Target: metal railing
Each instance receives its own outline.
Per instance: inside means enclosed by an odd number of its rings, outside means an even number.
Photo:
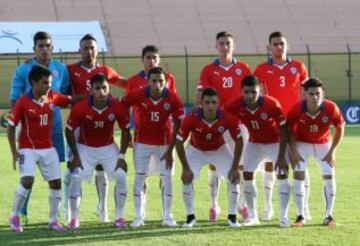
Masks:
[[[360,102],[360,52],[352,52],[348,44],[345,51],[337,53],[320,53],[312,52],[307,45],[307,52],[290,54],[291,57],[302,60],[307,66],[310,76],[318,77],[324,81],[326,90],[327,97],[338,102]],[[213,54],[205,55],[190,55],[185,47],[183,55],[161,55],[161,66],[173,73],[176,79],[176,83],[177,89],[185,104],[192,104],[195,96],[198,79],[201,70],[203,66],[211,62],[217,56]],[[33,56],[31,55],[16,54],[18,55],[7,55],[0,56],[0,108],[6,108],[9,104],[9,91],[13,73],[18,65]],[[128,77],[140,71],[142,67],[141,60],[138,56],[113,56],[107,55],[101,52],[98,58],[101,63],[111,66],[123,76]],[[236,57],[249,65],[253,71],[255,66],[267,60],[268,54],[237,54]],[[79,60],[79,55],[64,53],[60,51],[52,56],[66,64],[70,64]],[[118,95],[124,94],[120,89],[112,88],[112,93]]]

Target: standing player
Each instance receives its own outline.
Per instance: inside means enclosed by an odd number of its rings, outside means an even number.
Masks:
[[[207,88],[202,90],[201,101],[201,107],[194,112],[189,113],[182,122],[181,127],[177,136],[176,147],[178,155],[183,167],[182,177],[183,185],[183,197],[187,212],[187,218],[183,227],[189,228],[194,226],[195,222],[195,217],[193,201],[194,197],[193,178],[199,176],[201,168],[209,163],[215,166],[220,176],[224,177],[228,177],[228,223],[230,227],[241,227],[236,218],[237,204],[239,195],[238,186],[240,181],[239,162],[243,143],[240,130],[240,124],[238,119],[219,108],[219,99],[216,91],[212,88]],[[223,134],[228,130],[235,143],[234,154],[234,159],[224,141]],[[184,143],[191,133],[190,143],[184,150]]]
[[[38,165],[42,174],[44,180],[48,181],[49,185],[50,220],[49,229],[57,231],[65,231],[64,227],[58,222],[58,211],[61,200],[61,173],[58,154],[52,144],[51,135],[53,119],[53,114],[56,106],[65,106],[71,103],[71,99],[67,96],[62,95],[50,90],[52,80],[51,71],[42,66],[34,65],[29,73],[29,79],[32,89],[19,98],[15,104],[9,120],[8,133],[8,138],[10,146],[12,152],[14,169],[16,169],[15,161],[19,161],[19,166],[21,179],[15,193],[14,203],[11,216],[9,222],[11,230],[15,232],[22,232],[22,228],[19,217],[20,211],[33,185],[36,166]],[[15,128],[21,121],[22,127],[20,133],[18,150],[16,146]]]
[[[70,163],[71,175],[69,191],[70,201],[70,210],[71,220],[69,224],[69,229],[75,229],[79,227],[78,210],[80,205],[81,183],[84,178],[90,181],[95,167],[99,164],[103,166],[107,174],[115,180],[116,184],[114,194],[114,198],[116,206],[116,212],[114,225],[119,228],[127,227],[123,215],[123,211],[126,198],[126,179],[127,165],[125,159],[125,153],[130,139],[129,126],[129,118],[128,111],[120,103],[109,95],[109,85],[105,75],[97,74],[90,79],[91,91],[91,96],[76,104],[72,109],[67,123],[66,134],[67,140],[74,156]],[[116,120],[122,131],[120,153],[117,145],[114,143],[113,128]],[[74,130],[79,127],[79,139],[77,144]]]
[[[269,43],[268,48],[271,54],[271,58],[267,61],[258,65],[255,69],[254,74],[261,81],[262,94],[271,96],[279,101],[285,114],[285,116],[293,105],[300,100],[301,94],[301,84],[307,79],[308,75],[306,67],[301,61],[289,58],[287,54],[288,47],[286,37],[280,32],[272,32],[269,37]],[[272,200],[272,193],[275,182],[275,174],[273,166],[273,163],[267,161],[264,166],[263,181],[263,196],[264,208],[262,216],[262,220],[271,220],[273,215]],[[311,219],[308,208],[308,200],[306,197],[306,215],[307,219]],[[307,174],[306,183],[306,190],[309,190],[310,183]]]
[[[52,75],[52,80],[51,89],[61,93],[66,94],[68,89],[69,81],[68,73],[65,65],[56,60],[51,58],[51,54],[53,49],[52,40],[50,34],[46,32],[38,32],[33,36],[35,57],[27,61],[19,66],[14,73],[12,81],[10,95],[11,109],[13,108],[15,103],[21,95],[31,90],[31,84],[29,78],[29,73],[33,66],[40,64],[48,67]],[[52,141],[57,152],[61,163],[65,160],[65,155],[61,114],[59,107],[54,107],[52,130]],[[31,189],[20,213],[25,224],[27,223],[27,206],[31,192]]]
[[[222,107],[237,97],[238,97],[241,90],[241,82],[245,76],[251,75],[251,73],[248,65],[235,59],[234,54],[235,45],[233,36],[227,32],[219,32],[216,36],[216,47],[218,54],[218,58],[213,62],[207,65],[202,69],[198,86],[198,89],[196,101],[196,106],[200,106],[201,89],[211,86],[217,90],[220,101],[220,106]],[[209,220],[213,222],[217,220],[216,219],[220,210],[218,204],[218,192],[220,184],[220,180],[217,175],[214,166],[210,165],[210,169],[208,175],[208,181],[210,190],[211,202],[209,213]],[[247,217],[247,211],[244,200],[240,202],[240,211],[244,219]],[[233,149],[233,142],[227,132],[225,135],[225,140]],[[242,132],[246,133],[247,131],[245,127],[242,127]]]
[[[96,39],[91,34],[87,34],[81,38],[79,45],[79,51],[82,59],[78,62],[67,66],[70,78],[71,92],[72,95],[89,95],[91,91],[90,78],[99,73],[104,74],[108,82],[112,85],[119,87],[124,88],[126,83],[126,79],[119,75],[113,68],[97,63],[98,49]],[[101,165],[97,165],[95,169],[96,170],[95,181],[98,198],[97,212],[99,213],[101,222],[108,222],[107,202],[108,186],[108,179]],[[68,168],[64,175],[63,183],[64,187],[64,214],[67,222],[68,212],[68,191],[70,174]],[[78,129],[74,132],[77,139],[78,137]],[[71,154],[69,152],[68,161],[72,158]]]
[[[159,48],[153,45],[146,45],[142,50],[142,57],[143,70],[129,78],[128,79],[126,83],[126,94],[130,93],[132,91],[137,90],[146,86],[147,85],[148,73],[151,69],[155,67],[159,67],[160,61],[160,53]],[[171,91],[176,92],[176,86],[175,77],[169,72],[167,72],[166,75],[167,84],[166,87]]]
[[[242,162],[244,166],[244,174],[245,194],[247,205],[249,209],[249,219],[244,222],[245,226],[259,225],[257,210],[257,192],[254,175],[261,162],[268,159],[274,162],[278,173],[279,191],[280,227],[290,227],[287,214],[290,191],[290,185],[288,179],[288,166],[285,157],[285,152],[288,135],[285,117],[278,101],[272,97],[266,96],[260,96],[260,84],[257,78],[253,76],[246,76],[242,82],[241,96],[225,106],[226,110],[240,118],[243,124],[247,127],[249,134],[249,142],[244,146]]]
[[[130,93],[121,100],[128,108],[135,107],[139,110],[141,116],[135,128],[134,139],[134,163],[135,167],[134,190],[134,201],[136,217],[130,226],[135,227],[139,227],[144,225],[143,208],[143,191],[146,175],[153,171],[160,173],[162,185],[161,191],[163,206],[163,218],[162,225],[172,227],[177,226],[176,222],[172,217],[171,211],[172,199],[172,180],[171,180],[173,165],[173,156],[172,152],[174,145],[174,140],[179,128],[180,122],[184,115],[184,110],[180,98],[174,93],[166,88],[166,73],[161,67],[154,67],[148,73],[148,85],[145,87]],[[150,159],[152,155],[155,161],[157,170],[149,170]],[[169,121],[169,117],[172,117],[173,124]]]
[[[148,73],[151,69],[155,67],[159,67],[160,61],[160,53],[159,48],[153,45],[147,45],[142,49],[142,53],[141,55],[142,59],[143,69],[138,73],[132,76],[127,80],[126,87],[126,94],[144,87],[147,85]],[[167,72],[166,77],[167,82],[166,87],[172,92],[176,93],[176,86],[175,77],[169,72]],[[134,106],[133,112],[135,128],[137,127],[141,114],[139,110]],[[147,186],[145,181],[143,196],[143,216],[145,220],[146,204],[146,194]],[[150,167],[155,164],[153,159],[151,159]],[[160,187],[162,186],[160,178]]]
[[[304,226],[305,222],[304,215],[305,170],[307,169],[309,157],[314,157],[321,171],[324,182],[324,200],[326,209],[323,224],[329,226],[335,226],[336,224],[332,216],[336,190],[335,177],[335,152],[343,136],[344,130],[344,121],[340,111],[336,104],[329,100],[324,99],[324,95],[323,82],[315,78],[311,78],[302,85],[305,90],[305,99],[295,104],[288,114],[288,122],[290,129],[290,146],[294,156],[293,160],[294,180],[293,186],[295,203],[297,210],[297,218],[294,225],[298,227]],[[330,127],[332,124],[335,128],[332,139],[332,141],[330,135]]]

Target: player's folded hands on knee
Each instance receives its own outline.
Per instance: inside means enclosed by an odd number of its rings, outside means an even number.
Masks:
[[[192,181],[194,177],[194,175],[190,168],[184,168],[182,172],[182,176],[181,177],[183,184],[188,184],[192,183]]]
[[[333,151],[329,151],[324,157],[324,158],[321,160],[326,162],[332,167],[334,167],[336,163],[335,156],[334,152]]]
[[[162,161],[165,160],[166,169],[172,169],[173,165],[173,159],[172,150],[168,149],[163,155],[160,160]]]
[[[74,157],[69,163],[70,169],[71,171],[77,168],[79,168],[83,169],[83,167],[81,163],[81,161],[79,156],[74,156]]]
[[[23,158],[23,157],[17,150],[12,153],[13,159],[13,170],[16,170],[16,162],[19,161],[21,162],[21,158]]]
[[[229,181],[233,184],[235,184],[235,185],[240,183],[240,172],[238,167],[234,168],[233,167],[229,170],[228,177]]]
[[[117,164],[114,171],[118,171],[116,170],[120,168],[123,169],[127,174],[128,169],[127,164],[125,160],[126,159],[118,159]]]
[[[295,152],[291,152],[289,156],[290,158],[290,162],[293,170],[295,170],[298,165],[299,167],[299,163],[304,161],[304,160],[298,152],[297,151]]]
[[[289,168],[285,158],[279,158],[276,162],[275,166],[275,170],[277,170],[278,171],[280,175],[288,175]]]

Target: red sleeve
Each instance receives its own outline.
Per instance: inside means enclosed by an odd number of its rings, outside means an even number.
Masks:
[[[174,118],[181,120],[185,117],[185,110],[182,103],[180,98],[175,94],[172,95],[174,95],[173,106],[172,114]]]
[[[251,71],[248,65],[246,64],[244,64],[243,73],[244,76],[250,76],[251,75]]]
[[[275,99],[273,99],[271,104],[272,109],[271,110],[272,117],[274,117],[276,122],[281,126],[285,124],[286,124],[286,119],[281,106],[279,102]]]
[[[137,91],[133,91],[135,92],[128,92],[130,93],[123,97],[122,97],[121,101],[122,105],[123,105],[127,108],[129,108],[135,104],[136,104],[137,98]]]
[[[258,78],[260,77],[260,72],[259,65],[257,66],[256,67],[253,74],[255,76]]]
[[[302,84],[308,79],[308,72],[306,67],[305,64],[301,62],[300,78],[301,85]]]
[[[129,120],[130,122],[129,110],[124,106],[123,106],[121,102],[117,101],[115,102],[116,106],[116,113],[117,121],[120,129],[121,128],[123,130],[129,128],[130,126]]]
[[[127,95],[132,91],[132,87],[133,81],[131,78],[129,78],[126,84],[125,96],[126,95]]]
[[[209,66],[205,66],[202,70],[200,76],[198,84],[197,89],[202,89],[210,86]]]
[[[113,68],[106,66],[107,76],[107,80],[108,80],[110,84],[115,84],[121,77]]]
[[[8,121],[9,125],[13,126],[17,126],[19,122],[23,116],[24,112],[23,106],[24,104],[22,98],[20,98],[20,99],[16,101],[15,105],[10,115],[10,117]]]
[[[297,123],[299,119],[298,110],[298,106],[296,105],[294,105],[290,110],[287,115],[287,119],[286,120],[290,130],[293,131],[295,129],[296,123]]]
[[[70,112],[70,114],[67,121],[67,127],[69,130],[73,130],[81,125],[81,123],[84,118],[84,111],[85,113],[84,107],[82,102],[75,104],[72,108]]]
[[[71,96],[65,95],[58,93],[52,91],[52,97],[51,101],[56,105],[61,107],[65,107],[69,105],[70,103],[71,105]]]
[[[240,99],[238,98],[236,99],[235,99],[231,101],[224,106],[224,110],[228,112],[233,115],[237,115],[238,111],[238,107],[240,106]]]
[[[265,95],[268,94],[267,88],[265,83],[263,83],[263,81],[261,79],[262,76],[263,78],[262,73],[261,65],[259,65],[255,68],[254,72],[254,76],[258,78],[261,85],[262,85],[264,92]]]
[[[174,93],[176,93],[176,81],[174,76],[170,73],[167,74],[168,78],[167,77],[168,86],[169,90],[173,92]]]
[[[333,123],[335,128],[340,128],[344,123],[344,119],[340,110],[338,106],[334,103],[333,106],[334,106],[334,110],[333,110],[334,112],[332,122]]]
[[[178,133],[176,138],[181,141],[186,141],[189,136],[190,132],[192,129],[192,113],[191,113],[187,115],[186,115],[184,119],[181,123],[181,125]]]
[[[234,140],[239,139],[241,135],[240,124],[240,120],[236,117],[228,114],[226,118],[227,126],[231,136]]]

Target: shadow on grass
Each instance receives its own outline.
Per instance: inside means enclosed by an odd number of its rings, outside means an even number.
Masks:
[[[80,229],[72,231],[62,232],[55,232],[47,230],[47,224],[40,223],[38,224],[31,224],[24,228],[24,232],[20,234],[16,234],[10,231],[8,226],[0,226],[0,231],[1,245],[54,245],[77,244],[92,243],[96,242],[101,243],[105,243],[108,241],[117,241],[125,243],[128,240],[140,239],[145,240],[148,238],[155,238],[184,235],[185,236],[195,234],[207,234],[238,230],[239,232],[247,230],[266,230],[272,228],[278,228],[278,225],[273,223],[263,223],[255,227],[250,227],[232,228],[228,227],[226,221],[219,221],[215,224],[212,224],[204,220],[199,220],[194,228],[187,229],[183,228],[172,228],[162,227],[159,221],[147,221],[144,227],[133,229],[134,228],[118,229],[113,227],[111,223],[105,224],[94,223],[93,221],[86,221],[81,223]]]

